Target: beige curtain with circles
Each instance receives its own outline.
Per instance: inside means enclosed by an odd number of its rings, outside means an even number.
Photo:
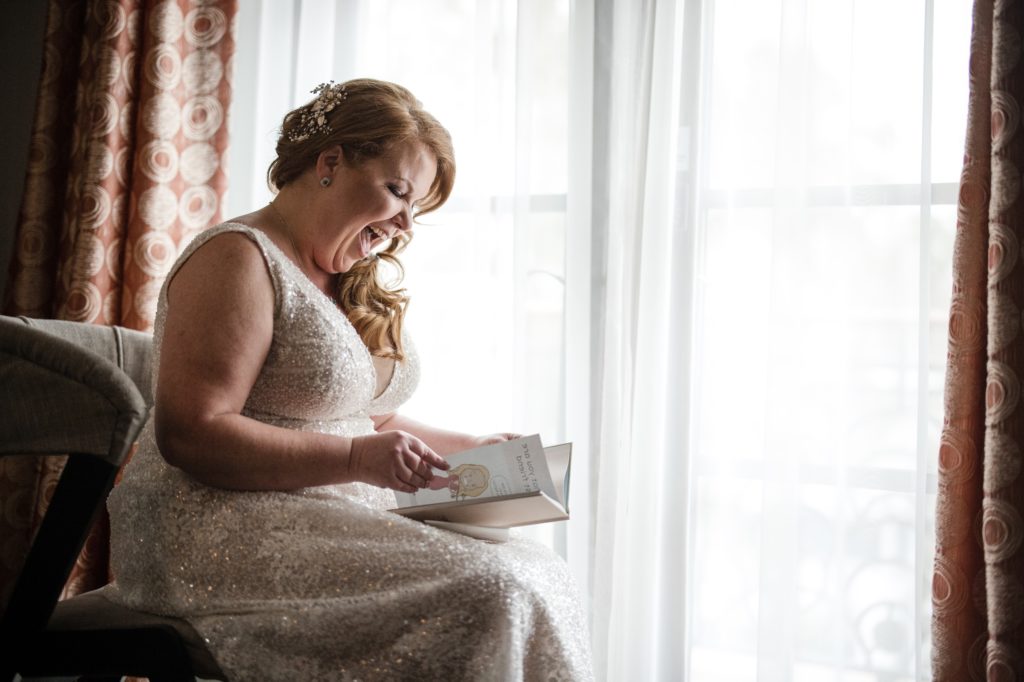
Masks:
[[[49,0],[43,62],[26,179],[4,305],[4,313],[151,330],[158,294],[167,271],[184,245],[197,233],[220,219],[226,184],[227,123],[236,0]],[[5,457],[0,464],[0,604],[6,595],[63,468],[59,457],[41,465],[36,458]],[[65,589],[68,596],[108,582],[108,535],[104,522],[92,534]]]
[[[936,681],[1024,680],[1024,406],[1021,402],[1021,383],[1024,378],[1024,259],[1020,249],[1024,236],[1024,131],[1020,114],[1024,101],[1024,3],[1019,0],[975,0],[971,48],[968,128],[958,210],[945,398],[945,420],[939,456],[939,487],[936,514],[937,545],[933,580],[932,673]]]

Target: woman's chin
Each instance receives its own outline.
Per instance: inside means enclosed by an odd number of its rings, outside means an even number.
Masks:
[[[337,265],[339,273],[343,274],[351,270],[355,265],[365,263],[372,258],[373,254],[371,254],[364,256],[361,252],[356,254],[347,254],[341,258],[339,263]]]
[[[349,271],[356,261],[357,260],[347,255],[345,255],[335,260],[334,265],[335,273],[339,274],[343,274]]]

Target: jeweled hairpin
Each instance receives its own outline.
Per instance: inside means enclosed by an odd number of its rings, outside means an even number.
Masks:
[[[327,83],[322,83],[310,91],[317,96],[300,115],[299,123],[288,133],[288,139],[293,142],[299,142],[304,141],[315,135],[332,131],[327,119],[327,114],[347,98],[348,93],[344,84],[335,84],[332,80]]]

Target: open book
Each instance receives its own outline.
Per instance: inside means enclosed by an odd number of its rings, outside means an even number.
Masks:
[[[544,448],[538,435],[533,435],[517,439],[480,447],[450,455],[446,459],[451,466],[448,471],[435,470],[431,485],[414,493],[396,493],[398,507],[392,510],[401,515],[474,536],[499,541],[507,537],[507,529],[511,527],[568,519],[568,495],[571,443]],[[495,533],[490,529],[504,529]]]

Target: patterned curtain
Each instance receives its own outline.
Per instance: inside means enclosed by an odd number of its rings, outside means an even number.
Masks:
[[[219,220],[226,185],[227,109],[231,94],[230,76],[236,0],[49,0],[43,63],[25,185],[3,312],[151,330],[157,296],[167,271],[184,245],[198,232]],[[0,604],[9,589],[62,470],[63,460],[9,457],[0,459]],[[109,581],[107,523],[100,523],[91,535],[65,590],[67,596],[98,587]]]
[[[1024,376],[1024,259],[1019,248],[1024,235],[1024,192],[1021,181],[1024,164],[1024,132],[1021,128],[1021,106],[1024,102],[1024,64],[1022,58],[1024,3],[1019,0],[976,0],[971,48],[969,117],[954,256],[954,285],[950,316],[944,428],[939,456],[939,492],[937,504],[937,543],[933,587],[933,675],[936,680],[1008,680],[1024,678],[1024,418],[1020,384]]]

